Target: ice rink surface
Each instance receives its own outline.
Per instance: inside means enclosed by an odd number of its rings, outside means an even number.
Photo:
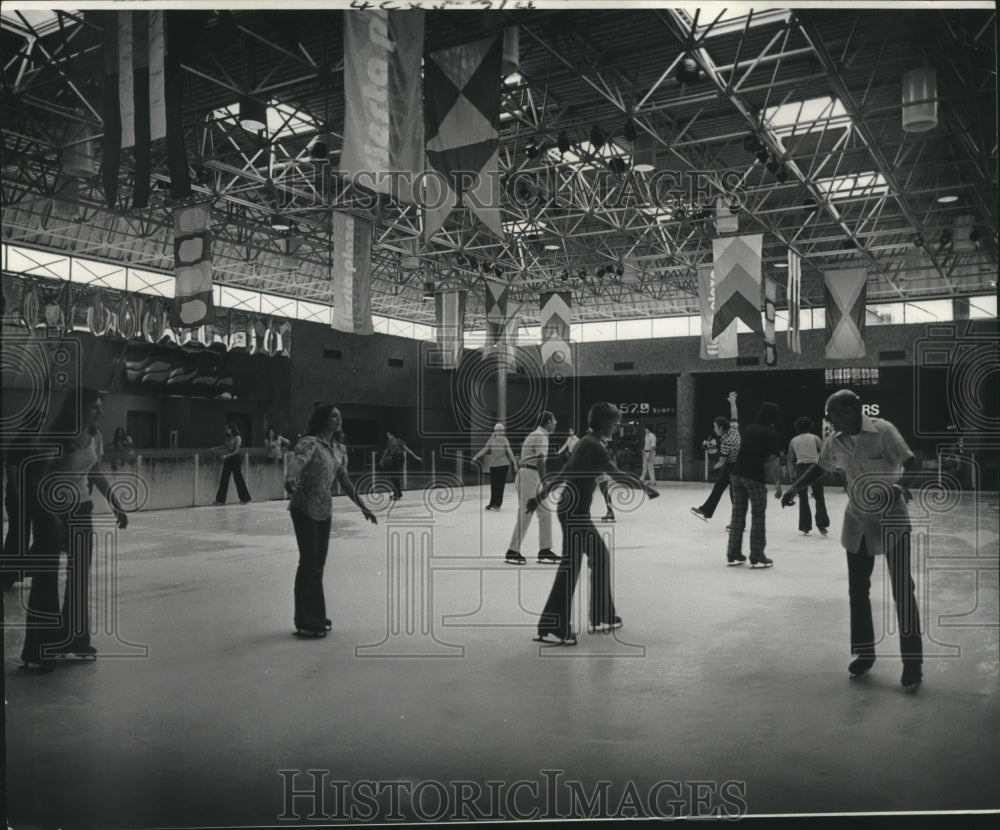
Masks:
[[[798,533],[796,512],[771,499],[767,510],[769,570],[725,566],[727,500],[708,524],[689,514],[710,485],[670,484],[656,501],[617,505],[618,523],[601,526],[612,549],[614,594],[625,627],[611,634],[586,633],[586,567],[576,593],[578,647],[545,647],[531,641],[556,568],[536,563],[537,527],[533,522],[522,550],[530,563],[520,568],[502,562],[517,508],[510,486],[501,512],[484,512],[486,489],[408,491],[400,502],[379,504],[379,525],[368,525],[347,498],[337,498],[324,587],[333,630],[325,640],[302,640],[292,635],[292,586],[298,554],[284,501],[138,513],[116,537],[109,529],[94,565],[97,663],[59,665],[51,675],[29,677],[18,669],[26,588],[22,583],[4,595],[8,814],[11,827],[107,828],[269,826],[419,818],[440,820],[628,816],[974,810],[1000,807],[1000,674],[998,670],[997,495],[923,497],[912,503],[914,569],[924,633],[924,684],[914,696],[902,691],[893,609],[880,565],[872,578],[878,661],[869,676],[850,681],[846,563],[839,536],[846,497],[839,488],[827,489],[831,536]]]

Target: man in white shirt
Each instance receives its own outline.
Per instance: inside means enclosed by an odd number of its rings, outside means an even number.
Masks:
[[[922,645],[918,607],[910,567],[910,524],[906,503],[918,463],[895,427],[890,422],[864,416],[858,396],[850,390],[841,390],[831,395],[826,404],[826,415],[835,432],[823,445],[817,461],[791,486],[782,499],[782,506],[791,506],[795,496],[827,472],[837,468],[845,471],[849,498],[842,529],[842,543],[847,552],[850,611],[851,650],[857,656],[848,667],[852,678],[866,674],[875,663],[875,636],[870,599],[870,579],[877,556],[884,555],[896,609],[903,668],[901,684],[908,693],[916,691],[922,680]]]
[[[647,426],[645,430],[643,453],[643,466],[640,481],[647,482],[655,486],[656,482],[654,467],[655,461],[656,437],[651,428]],[[648,473],[648,480],[646,477]]]
[[[546,411],[541,414],[538,427],[525,438],[515,481],[519,504],[514,528],[505,560],[508,564],[524,565],[528,561],[519,552],[534,513],[526,510],[527,501],[537,494],[541,480],[546,472],[545,466],[549,451],[549,436],[555,429],[556,419],[553,413]],[[550,510],[543,505],[538,507],[540,547],[537,559],[539,563],[558,563],[561,559],[552,550],[552,523]]]

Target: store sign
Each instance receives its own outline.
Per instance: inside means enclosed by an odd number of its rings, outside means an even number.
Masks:
[[[652,405],[648,402],[624,402],[617,405],[623,415],[675,415],[675,408],[671,407]]]
[[[877,402],[873,404],[862,404],[862,414],[868,417],[879,417],[880,411],[880,406]]]

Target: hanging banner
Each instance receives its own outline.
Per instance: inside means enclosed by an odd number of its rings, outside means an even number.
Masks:
[[[336,210],[332,216],[334,244],[332,277],[334,300],[332,327],[340,331],[368,335],[374,332],[371,316],[371,250],[373,230],[371,222]]]
[[[209,202],[176,207],[174,211],[175,295],[172,319],[172,326],[190,327],[214,322],[212,282],[211,239],[211,207]]]
[[[151,158],[151,142],[166,137],[164,11],[110,11],[102,14],[104,70],[103,135],[103,182],[106,201],[110,208],[116,205],[121,149],[133,147],[135,156],[135,181],[132,206],[139,208],[147,207],[150,188]]]
[[[489,349],[499,344],[503,338],[507,321],[508,285],[484,280],[485,288],[484,298],[486,326],[486,339],[485,344]]]
[[[117,315],[117,329],[120,336],[127,340],[139,339],[142,334],[142,327],[143,305],[142,298],[135,294],[126,293],[120,298]]]
[[[765,365],[770,366],[777,365],[775,334],[777,284],[773,279],[767,278],[764,283],[765,297],[765,323],[764,330],[765,352]]]
[[[166,322],[166,315],[163,303],[160,297],[146,297],[144,305],[141,328],[143,339],[150,343],[157,343],[165,336]]]
[[[734,358],[738,356],[737,325],[734,320],[716,337],[712,338],[712,328],[716,305],[716,293],[714,269],[709,265],[698,267],[698,286],[701,329],[700,358],[704,360]]]
[[[497,347],[500,368],[508,373],[514,373],[516,369],[516,363],[518,340],[518,334],[520,326],[519,316],[515,313],[510,316],[505,322],[501,341]]]
[[[421,67],[424,33],[424,14],[422,10],[386,11],[373,8],[365,11],[345,11],[344,18],[344,134],[339,170],[356,184],[407,202],[413,202],[413,181],[424,171]]]
[[[736,319],[740,319],[754,332],[763,336],[763,328],[761,320],[761,261],[762,234],[713,239],[714,265],[716,281],[716,311],[713,319],[712,336],[716,337]]]
[[[563,376],[571,373],[573,369],[570,346],[570,331],[572,296],[570,292],[548,292],[540,294],[541,358],[544,372],[548,377]]]
[[[438,348],[437,352],[440,368],[451,369],[456,368],[459,364],[464,346],[464,322],[467,291],[448,291],[435,294],[435,305]]]
[[[788,314],[787,344],[790,351],[797,354],[801,353],[800,323],[801,301],[801,258],[794,250],[788,250],[788,280],[787,284]]]
[[[862,268],[824,272],[826,310],[826,340],[825,359],[849,359],[865,357],[866,349],[864,341],[867,286],[867,269]]]
[[[438,231],[455,206],[462,203],[498,236],[503,237],[500,213],[499,144],[499,125],[503,37],[498,36],[426,55],[424,63],[425,81],[425,104],[424,108],[427,170],[434,174],[425,178],[429,189],[425,195],[424,239],[429,239]]]

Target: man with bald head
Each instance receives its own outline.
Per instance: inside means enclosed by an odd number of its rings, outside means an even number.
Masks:
[[[849,591],[851,648],[856,657],[848,667],[853,679],[867,673],[875,663],[875,637],[870,599],[870,579],[877,556],[884,554],[897,614],[903,670],[901,683],[908,693],[916,691],[922,680],[922,644],[915,590],[910,569],[910,522],[905,502],[911,498],[908,487],[917,468],[917,461],[894,425],[884,419],[874,419],[864,415],[857,395],[849,390],[839,390],[826,401],[826,417],[835,432],[823,445],[818,460],[793,483],[782,499],[782,506],[792,506],[796,494],[804,491],[827,471],[842,469],[846,473],[848,497],[842,531],[842,543],[847,552]]]

